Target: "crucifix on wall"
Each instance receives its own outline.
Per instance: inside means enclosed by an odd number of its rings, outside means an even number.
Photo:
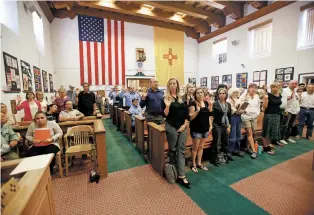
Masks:
[[[168,54],[164,54],[163,57],[164,59],[168,59],[168,62],[170,66],[172,65],[172,61],[173,59],[177,59],[177,55],[172,54],[172,49],[170,48],[169,47]]]

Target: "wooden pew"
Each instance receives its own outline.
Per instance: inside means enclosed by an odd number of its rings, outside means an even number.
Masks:
[[[114,106],[114,110],[115,124],[117,127],[118,129],[120,127],[119,122],[118,107],[119,106]]]
[[[128,111],[124,111],[125,121],[125,123],[126,135],[129,141],[132,141],[132,132],[133,134],[132,129],[132,114]]]
[[[148,135],[146,121],[145,119],[138,116],[135,116],[135,141],[136,147],[143,155],[145,151],[145,137],[149,136]]]
[[[125,109],[121,108],[118,108],[118,114],[119,118],[120,130],[123,134],[124,132],[125,120],[124,113]]]
[[[97,159],[97,163],[98,165],[97,170],[101,177],[102,178],[104,178],[108,176],[107,162],[106,141],[106,131],[102,122],[102,120],[98,119],[97,120],[95,116],[91,117],[84,117],[83,120],[78,121],[70,121],[58,123],[62,130],[63,130],[64,134],[66,133],[69,127],[72,127],[78,125],[91,125],[94,129],[96,144]],[[16,127],[12,127],[15,132],[20,132],[21,136],[25,136],[26,132],[27,132],[28,126],[14,126]],[[92,120],[84,120],[85,119],[94,119]]]

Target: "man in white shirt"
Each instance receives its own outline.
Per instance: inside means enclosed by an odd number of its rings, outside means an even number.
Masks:
[[[59,116],[59,120],[60,122],[69,121],[77,121],[83,118],[84,116],[85,115],[76,109],[73,109],[72,101],[69,100],[65,102],[64,107],[65,105],[65,110],[60,112]]]
[[[292,143],[296,142],[290,138],[292,128],[296,119],[297,115],[300,111],[299,98],[298,94],[296,93],[297,81],[293,80],[291,80],[287,88],[283,89],[282,96],[283,103],[285,102],[284,116],[283,117],[282,121],[281,134],[281,138],[280,143],[284,144],[288,144],[288,142]]]
[[[314,85],[312,84],[308,84],[307,87],[307,92],[303,92],[300,99],[300,110],[299,119],[298,130],[298,134],[297,138],[300,138],[302,135],[305,122],[307,126],[306,138],[310,140],[313,140],[312,135],[313,137],[313,132],[314,112]]]

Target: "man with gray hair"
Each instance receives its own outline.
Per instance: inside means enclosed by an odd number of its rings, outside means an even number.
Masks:
[[[299,106],[300,99],[297,93],[296,94],[297,81],[292,79],[289,83],[287,88],[283,89],[282,96],[283,103],[285,103],[284,115],[282,120],[281,133],[281,138],[280,143],[287,145],[289,143],[287,142],[294,143],[296,142],[290,138],[291,132],[291,130],[293,126],[297,116],[300,110],[300,104]]]

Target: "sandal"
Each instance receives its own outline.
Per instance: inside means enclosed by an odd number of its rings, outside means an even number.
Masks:
[[[275,155],[275,151],[274,150],[270,150],[266,152],[271,155]]]
[[[192,166],[191,169],[193,172],[197,173],[198,171],[197,167],[196,166]]]
[[[201,164],[202,165],[197,165],[197,168],[199,168],[205,171],[208,171],[207,167],[206,167]]]

